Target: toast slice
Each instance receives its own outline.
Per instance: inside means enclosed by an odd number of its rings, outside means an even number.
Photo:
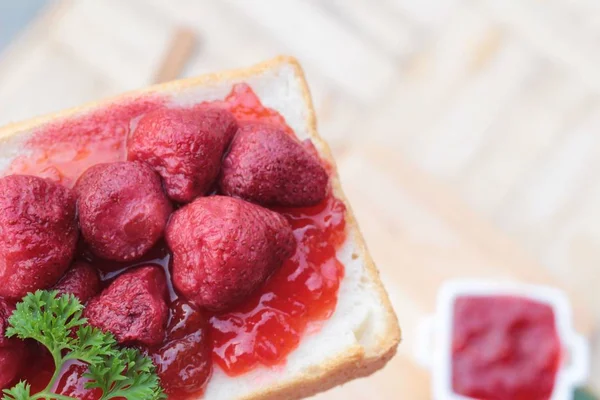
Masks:
[[[250,85],[264,105],[278,111],[301,140],[311,139],[323,159],[333,166],[331,180],[335,196],[345,202],[347,209],[346,217],[347,239],[338,252],[338,259],[345,265],[345,275],[340,286],[336,310],[317,332],[306,333],[297,349],[289,355],[285,364],[274,368],[259,367],[241,376],[230,377],[216,367],[205,393],[205,398],[215,400],[246,399],[298,399],[323,391],[350,380],[368,375],[383,367],[394,354],[400,339],[400,331],[396,316],[342,190],[330,149],[317,133],[316,119],[308,87],[301,67],[295,59],[288,57],[279,57],[249,68],[218,73],[161,84],[106,100],[18,123],[11,124],[0,129],[0,172],[6,173],[12,161],[27,152],[26,141],[36,131],[48,124],[108,107],[113,103],[136,99],[141,96],[156,94],[168,98],[169,104],[185,106],[205,101],[223,99],[235,83],[244,82]]]

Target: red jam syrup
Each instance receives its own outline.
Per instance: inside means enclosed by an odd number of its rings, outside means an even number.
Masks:
[[[145,113],[164,105],[164,99],[156,97],[142,97],[119,105],[112,105],[80,118],[74,118],[53,123],[34,134],[26,144],[29,153],[16,158],[9,169],[9,173],[34,175],[55,180],[67,186],[72,187],[79,176],[90,166],[100,163],[124,160],[126,156],[126,140],[136,119]]]
[[[208,345],[214,362],[230,376],[242,374],[260,366],[276,366],[285,363],[287,355],[297,347],[304,333],[315,329],[334,312],[340,283],[344,275],[344,267],[335,255],[346,239],[344,203],[330,194],[320,205],[303,208],[276,208],[291,222],[297,242],[296,252],[267,281],[261,288],[242,304],[222,314],[208,314],[179,298],[171,286],[170,318],[164,343],[153,349],[143,349],[164,373],[162,385],[167,390],[170,399],[183,399],[199,396],[211,374],[211,366],[203,363],[197,355]],[[166,106],[166,99],[155,97],[145,97],[51,125],[34,134],[27,144],[28,155],[17,158],[11,166],[10,173],[32,174],[57,180],[71,187],[83,171],[93,164],[124,160],[126,155],[126,140],[139,117],[150,110]],[[209,104],[230,109],[240,124],[259,121],[277,125],[293,134],[283,117],[275,111],[263,106],[248,84],[237,84],[223,101],[216,101]],[[83,243],[79,247],[77,259],[88,261],[100,271],[106,284],[123,271],[134,266],[151,263],[161,265],[169,277],[170,251],[162,241],[139,261],[123,264],[102,260],[92,256]],[[58,393],[88,400],[99,399],[99,393],[84,389],[85,366],[79,363],[72,363],[63,371],[56,389]],[[44,387],[52,374],[52,363],[40,348],[36,350],[37,359],[23,377],[39,390]],[[189,368],[196,368],[204,382],[184,379]],[[164,356],[173,352],[163,351],[169,345],[178,350],[175,357]]]
[[[545,400],[550,398],[554,387],[554,382],[561,360],[561,345],[555,325],[555,317],[551,306],[527,299],[504,296],[488,297],[461,297],[456,300],[454,307],[452,350],[452,382],[454,392],[467,397],[485,400]]]

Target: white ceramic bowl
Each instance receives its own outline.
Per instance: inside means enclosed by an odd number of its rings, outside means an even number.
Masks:
[[[512,296],[530,299],[551,306],[554,312],[557,332],[565,355],[557,373],[553,391],[550,400],[569,400],[573,398],[574,389],[586,381],[589,374],[589,345],[587,340],[573,329],[571,307],[565,293],[555,288],[545,286],[507,282],[494,282],[479,280],[453,280],[445,283],[438,293],[435,315],[425,318],[419,327],[416,357],[418,362],[431,370],[433,400],[471,400],[471,398],[459,395],[453,392],[451,375],[452,371],[452,354],[451,349],[454,305],[456,298],[464,296]]]

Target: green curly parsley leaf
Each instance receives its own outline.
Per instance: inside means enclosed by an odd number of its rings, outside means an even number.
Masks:
[[[125,349],[118,353],[104,360],[104,363],[95,364],[90,366],[89,373],[84,375],[91,380],[86,384],[86,388],[100,388],[103,392],[103,396],[100,400],[106,400],[126,396],[128,400],[154,400],[165,399],[166,397],[159,388],[158,378],[154,372],[155,368],[150,359],[141,355],[137,350],[131,349]]]
[[[32,398],[30,392],[30,385],[27,383],[22,381],[13,387],[14,388],[4,390],[5,395],[4,395],[3,399],[16,400],[28,400]]]
[[[11,337],[15,336],[21,339],[33,339],[46,346],[53,356],[64,350],[74,350],[77,341],[71,336],[71,329],[81,327],[86,321],[82,318],[83,306],[72,294],[58,297],[58,292],[38,291],[32,294],[28,294],[21,302],[16,305],[16,309],[9,319],[9,327],[6,332],[6,336]]]
[[[20,382],[12,388],[4,390],[3,400],[35,400],[40,399],[67,400],[73,398],[51,392],[65,363],[70,360],[78,360],[89,364],[89,372],[84,375],[91,380],[85,384],[87,388],[100,388],[103,393],[101,400],[106,400],[124,396],[129,400],[153,400],[166,399],[159,382],[154,366],[149,358],[144,356],[134,349],[119,348],[113,335],[87,325],[86,319],[82,317],[83,306],[74,295],[58,296],[58,291],[38,291],[24,297],[8,320],[9,326],[6,332],[7,337],[36,340],[48,349],[54,360],[56,370],[47,387],[39,393],[31,394],[30,385],[25,382]]]
[[[116,347],[117,343],[113,335],[109,333],[105,333],[98,329],[87,325],[79,327],[77,334],[77,346],[71,352],[65,356],[65,360],[70,359],[83,361],[91,365],[104,362],[105,359],[115,353],[121,351]]]

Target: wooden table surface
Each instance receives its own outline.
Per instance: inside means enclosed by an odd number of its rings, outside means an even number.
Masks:
[[[600,282],[600,150],[600,54],[600,4],[595,0],[419,0],[221,0],[80,0],[66,0],[55,4],[0,56],[0,124],[51,111],[145,85],[154,80],[176,28],[187,25],[200,41],[183,75],[188,76],[225,68],[245,66],[283,52],[300,58],[306,70],[320,121],[320,130],[338,156],[342,178],[376,261],[382,269],[407,337],[391,366],[371,379],[357,382],[322,396],[331,399],[398,398],[397,393],[411,393],[412,398],[428,398],[428,375],[410,361],[411,333],[418,318],[430,310],[436,286],[421,279],[406,264],[440,262],[438,277],[491,272],[553,280],[571,288],[591,314],[583,313],[583,320],[600,326],[600,304],[594,291]],[[425,258],[432,237],[460,244],[456,253],[438,251]],[[442,269],[450,254],[463,268]],[[597,367],[591,383],[600,389],[600,372]],[[407,201],[404,194],[408,189],[416,203]],[[407,289],[406,281],[414,284],[417,294]]]
[[[344,189],[355,212],[370,250],[380,269],[385,284],[403,329],[403,339],[398,354],[383,371],[368,379],[351,383],[321,396],[323,400],[352,400],[367,399],[376,392],[380,399],[430,399],[430,383],[428,373],[415,362],[415,353],[421,320],[435,311],[436,295],[442,283],[450,279],[466,277],[496,280],[516,280],[556,286],[569,290],[550,273],[520,249],[520,247],[475,213],[442,183],[399,159],[396,153],[379,146],[350,147],[337,156]],[[575,309],[577,330],[587,334],[593,332],[595,321],[579,294],[571,288],[570,297]]]

